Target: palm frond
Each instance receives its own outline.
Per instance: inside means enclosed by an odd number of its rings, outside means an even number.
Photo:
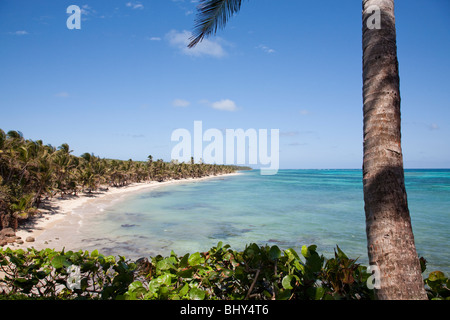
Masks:
[[[241,6],[242,0],[201,0],[197,8],[198,10],[193,35],[190,39],[189,48],[191,48],[203,40],[203,38],[217,32],[218,28],[223,28],[226,24],[229,18],[239,11]]]

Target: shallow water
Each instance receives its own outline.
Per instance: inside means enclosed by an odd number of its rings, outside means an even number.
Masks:
[[[93,202],[88,214],[79,214],[87,210],[83,207],[70,218],[77,231],[73,233],[73,246],[81,246],[85,250],[97,249],[105,254],[123,255],[129,258],[170,254],[171,250],[178,254],[207,250],[221,241],[229,244],[235,249],[242,249],[249,243],[276,245],[283,249],[291,247],[298,250],[303,245],[316,244],[320,253],[331,257],[336,244],[353,259],[359,257],[360,262],[367,264],[367,256],[361,170],[281,170],[275,176],[261,176],[257,170],[240,175],[220,177],[204,181],[164,186],[154,190],[130,195],[109,206],[107,202]],[[450,170],[406,170],[405,176],[409,203],[418,253],[429,261],[428,270],[438,269],[448,273],[450,269],[450,236],[448,232],[450,224]]]

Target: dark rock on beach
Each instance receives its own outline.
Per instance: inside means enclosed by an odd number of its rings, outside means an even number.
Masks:
[[[3,246],[8,244],[13,243],[16,241],[15,231],[11,228],[5,228],[1,230],[0,231],[0,246]]]
[[[0,231],[0,238],[3,237],[11,237],[15,236],[15,231],[11,228],[5,228],[1,230]]]

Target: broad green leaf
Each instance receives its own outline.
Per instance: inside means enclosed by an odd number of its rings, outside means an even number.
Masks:
[[[11,255],[9,256],[11,263],[12,263],[16,265],[16,266],[20,266],[24,264],[24,260],[19,258],[15,255]]]
[[[52,259],[51,264],[54,268],[59,269],[65,266],[69,266],[70,264],[66,259],[66,257],[64,256],[58,255],[60,256],[56,256]]]
[[[226,261],[230,260],[231,258],[232,260],[233,255],[232,257],[232,253],[229,252],[225,254],[222,259]]]
[[[280,290],[280,292],[276,295],[276,299],[279,300],[288,300],[290,298],[291,294],[291,290],[287,289],[288,290]]]
[[[245,267],[237,266],[234,272],[234,276],[238,279],[242,281],[243,280],[247,279],[247,274],[244,268]]]
[[[309,257],[309,251],[307,246],[305,245],[303,245],[301,251],[302,254],[305,258]]]
[[[156,279],[157,281],[160,285],[164,285],[169,286],[171,283],[171,274],[163,274]]]
[[[306,245],[303,245],[301,251],[302,255],[306,258],[307,258],[312,254],[316,252],[317,245],[311,245],[307,247]]]
[[[291,284],[292,278],[293,280],[293,275],[288,275],[284,277],[282,281],[282,285],[284,289],[293,289],[292,285]]]
[[[445,274],[440,271],[435,271],[430,273],[428,278],[430,281],[434,281],[441,280],[445,279]]]
[[[180,269],[181,268],[184,268],[188,266],[189,253],[186,253],[181,260],[179,264]]]
[[[316,291],[316,295],[315,296],[316,300],[321,300],[324,295],[326,291],[325,288],[321,287],[318,287]]]
[[[337,248],[338,253],[338,257],[341,259],[348,259],[347,255],[338,247],[340,246],[336,246]]]
[[[205,298],[205,292],[202,290],[198,288],[192,288],[189,293],[189,296],[191,300],[204,300]]]
[[[106,262],[113,263],[115,263],[115,257],[111,255],[106,257],[105,258]]]
[[[141,282],[139,281],[135,281],[129,285],[128,290],[130,291],[134,291],[138,289],[138,288],[142,288],[143,286]]]
[[[311,287],[307,289],[307,291],[308,295],[314,300],[321,300],[323,297],[325,293],[325,289],[322,287]]]
[[[323,262],[323,259],[315,252],[312,254],[307,258],[306,267],[310,272],[318,272],[321,270]]]
[[[173,267],[173,262],[167,258],[158,262],[157,265],[156,265],[159,270],[167,270]]]
[[[183,296],[187,294],[189,290],[189,286],[190,285],[186,284],[180,289],[179,294],[181,296]]]
[[[259,246],[257,244],[253,243],[246,248],[244,253],[250,257],[251,258],[255,256],[256,255],[260,254],[261,251]]]
[[[199,252],[196,252],[189,257],[188,261],[189,265],[194,266],[196,266],[204,262],[204,260],[201,256]]]
[[[194,276],[193,275],[196,270],[192,268],[190,269],[182,270],[177,272],[177,276],[178,276],[185,279],[190,279]]]
[[[159,290],[159,299],[167,299],[168,297],[169,292],[169,288],[165,287],[160,287]]]
[[[296,260],[300,260],[300,259],[297,253],[294,249],[290,248],[286,250],[285,251],[285,255],[288,256],[289,260],[290,261],[295,259]]]
[[[281,251],[278,246],[275,245],[271,247],[269,253],[269,257],[273,260],[279,259],[281,256]]]

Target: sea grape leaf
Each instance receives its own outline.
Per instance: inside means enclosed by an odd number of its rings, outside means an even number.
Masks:
[[[179,294],[180,296],[184,296],[188,293],[189,289],[189,285],[187,284],[186,284],[180,289]]]
[[[292,285],[291,284],[292,278],[293,280],[293,275],[286,275],[283,279],[282,281],[282,285],[284,289],[293,289]]]
[[[281,256],[281,251],[278,246],[275,245],[271,247],[269,251],[269,257],[273,260],[279,259]]]
[[[70,262],[68,262],[65,256],[59,255],[60,256],[56,256],[52,259],[51,264],[55,269],[59,269],[65,266],[70,266]]]
[[[198,288],[192,288],[189,293],[189,296],[191,300],[204,300],[206,295],[204,291]]]
[[[194,266],[196,266],[204,262],[204,260],[201,256],[199,252],[196,252],[189,257],[188,261],[189,265]]]

